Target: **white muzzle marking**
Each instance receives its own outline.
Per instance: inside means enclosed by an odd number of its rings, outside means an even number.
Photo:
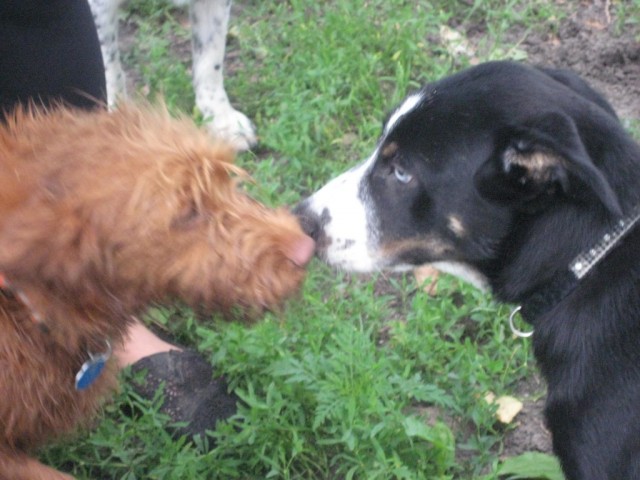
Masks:
[[[332,180],[308,199],[308,207],[316,214],[327,219],[322,227],[327,241],[325,250],[321,251],[321,255],[328,263],[346,270],[365,272],[379,269],[378,261],[372,254],[376,249],[378,235],[375,227],[376,217],[374,206],[367,195],[363,180],[371,167],[377,155],[376,151],[368,160],[338,176]]]

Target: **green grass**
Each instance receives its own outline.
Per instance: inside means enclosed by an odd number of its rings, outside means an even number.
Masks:
[[[232,479],[446,479],[497,478],[495,471],[506,429],[495,422],[493,408],[481,400],[488,391],[508,395],[534,368],[529,341],[513,339],[507,325],[508,307],[495,305],[489,297],[448,277],[441,278],[436,298],[423,294],[410,276],[355,277],[336,272],[314,260],[302,293],[280,314],[268,314],[253,327],[212,318],[198,321],[188,312],[169,307],[155,309],[149,317],[183,343],[201,351],[229,381],[243,402],[236,417],[213,432],[218,447],[209,452],[204,446],[172,441],[162,427],[167,419],[157,413],[161,395],[149,404],[135,397],[128,379],[93,430],[42,452],[43,460],[82,479]],[[509,27],[525,29],[560,17],[550,1],[481,0],[469,1],[335,0],[331,1],[295,0],[272,2],[249,0],[238,3],[240,14],[233,17],[230,50],[237,54],[225,82],[231,98],[256,123],[261,142],[257,153],[244,154],[240,160],[257,182],[248,186],[253,195],[269,205],[291,204],[370,153],[386,112],[413,88],[468,64],[471,58],[451,56],[437,38],[441,24],[461,27],[474,22],[487,32],[481,60],[518,51],[502,41]],[[194,112],[187,57],[180,53],[189,42],[183,13],[158,0],[131,1],[127,19],[138,26],[134,46],[126,58],[140,75],[140,94],[153,98],[162,95],[172,109]],[[122,412],[133,407],[140,413],[132,418]]]
[[[621,33],[626,27],[636,27],[640,21],[640,0],[615,0],[611,3],[616,10],[616,17],[615,28],[617,33]]]
[[[107,407],[106,416],[89,436],[55,447],[48,452],[47,460],[60,466],[73,461],[73,472],[80,478],[190,478],[185,471],[211,478],[406,478],[411,479],[474,478],[496,461],[496,449],[503,431],[495,425],[491,408],[481,400],[487,391],[506,393],[532,366],[527,344],[513,340],[506,330],[507,310],[498,308],[487,297],[446,277],[439,285],[441,292],[435,299],[418,292],[404,278],[393,278],[387,296],[375,296],[376,280],[364,281],[332,272],[320,264],[313,265],[303,293],[281,316],[270,315],[252,328],[217,320],[204,324],[180,316],[183,339],[190,339],[228,378],[244,402],[237,417],[214,434],[219,446],[210,453],[171,440],[160,426],[165,419],[155,414],[159,400],[150,406],[143,406],[144,415],[133,420],[122,413],[122,406],[138,402],[127,387],[116,403]],[[404,300],[400,310],[388,306],[395,297]],[[455,449],[473,454],[461,461]]]

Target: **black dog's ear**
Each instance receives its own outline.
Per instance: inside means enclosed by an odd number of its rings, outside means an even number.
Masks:
[[[571,118],[564,114],[556,112],[550,112],[519,125],[506,128],[496,137],[496,148],[491,158],[485,162],[475,174],[475,183],[481,194],[490,200],[509,204],[526,211],[535,211],[545,206],[559,193],[575,197],[583,196],[587,192],[596,197],[608,211],[615,215],[621,215],[621,209],[616,195],[604,176],[593,163],[580,137],[575,124]]]

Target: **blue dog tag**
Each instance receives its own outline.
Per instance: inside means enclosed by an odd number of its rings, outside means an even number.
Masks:
[[[107,361],[110,358],[112,351],[110,343],[106,340],[107,346],[107,351],[96,355],[89,353],[90,360],[85,361],[76,375],[75,382],[75,386],[76,390],[84,390],[93,384],[103,371]]]

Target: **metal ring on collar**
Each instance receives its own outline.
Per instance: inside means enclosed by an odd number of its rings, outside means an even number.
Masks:
[[[512,332],[515,336],[522,338],[528,338],[535,332],[532,330],[528,332],[524,332],[520,330],[515,326],[514,322],[514,318],[518,312],[522,309],[522,306],[518,306],[514,308],[509,316],[509,325]]]

